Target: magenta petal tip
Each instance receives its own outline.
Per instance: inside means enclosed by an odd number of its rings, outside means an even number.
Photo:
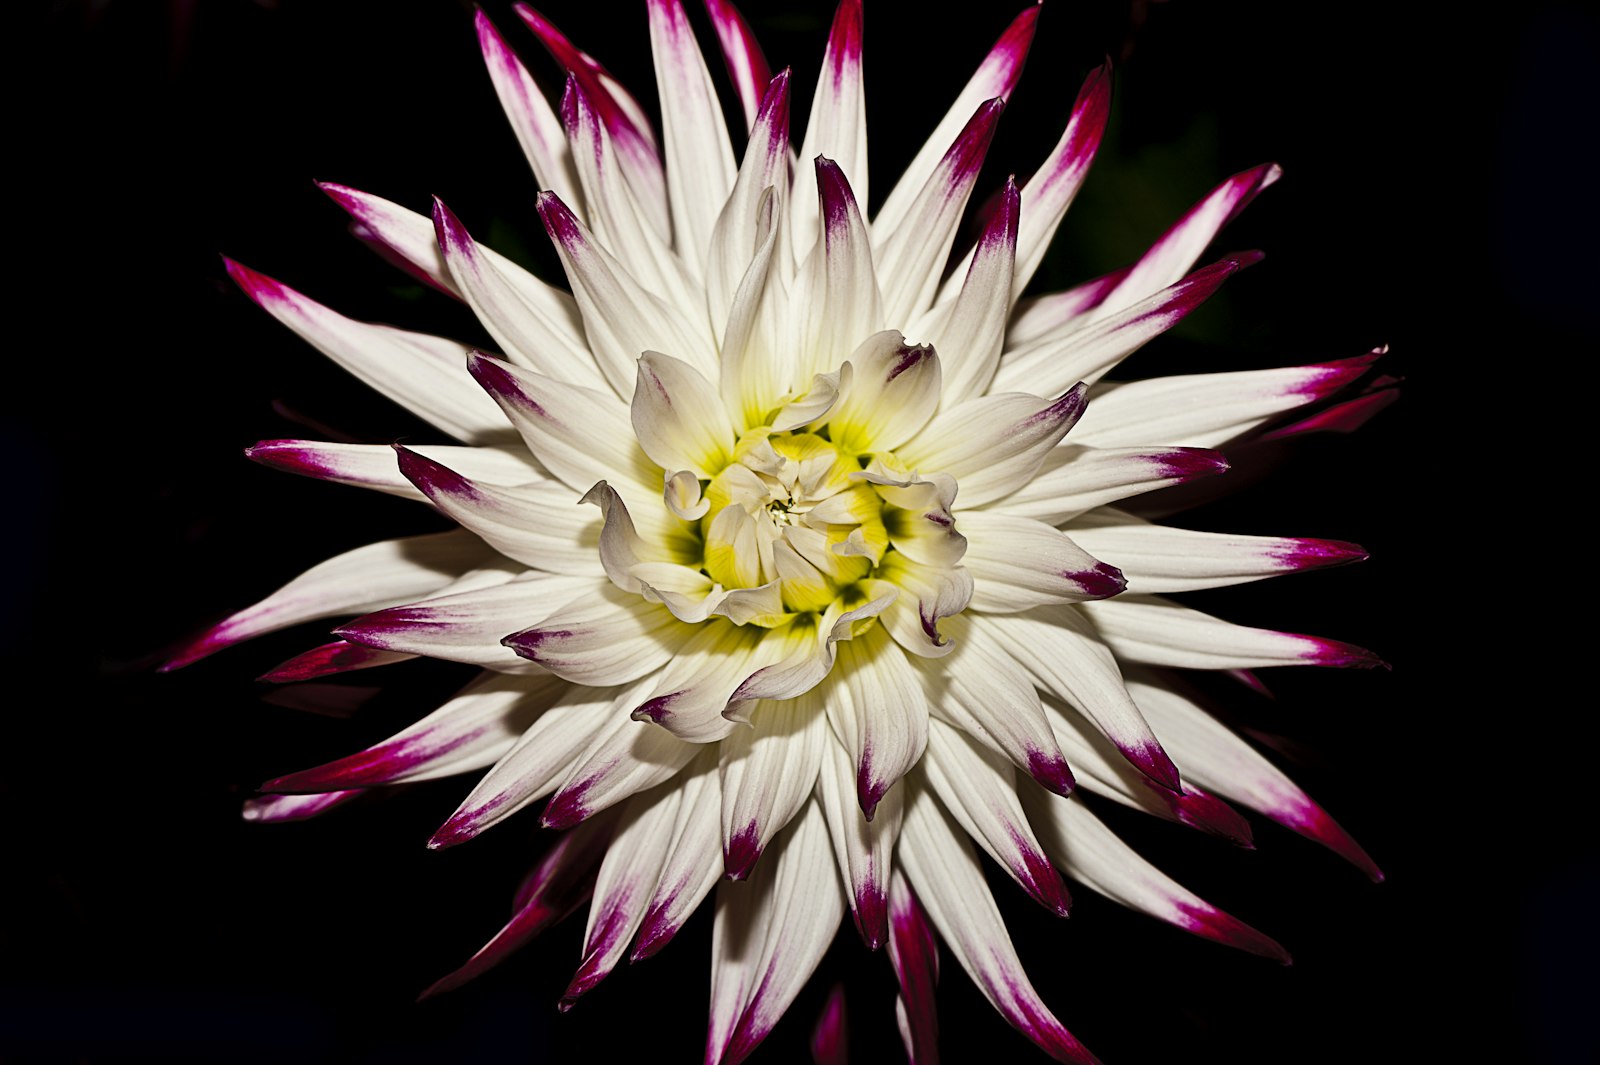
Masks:
[[[1341,641],[1316,637],[1308,637],[1316,646],[1302,657],[1313,665],[1340,668],[1378,669],[1392,671],[1392,666],[1373,652],[1359,646]]]
[[[869,950],[877,951],[888,941],[889,927],[888,898],[881,886],[873,883],[866,883],[855,894],[852,909],[853,919],[862,940]]]
[[[727,841],[724,850],[724,867],[727,878],[736,881],[745,880],[761,855],[760,839],[756,824],[752,823],[747,825]]]
[[[1048,790],[1063,797],[1070,795],[1076,785],[1075,779],[1066,760],[1059,755],[1051,755],[1041,751],[1035,750],[1028,753],[1028,771],[1035,780]]]

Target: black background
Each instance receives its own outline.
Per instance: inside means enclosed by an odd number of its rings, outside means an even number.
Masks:
[[[170,676],[152,672],[171,644],[332,553],[372,540],[440,527],[421,507],[255,468],[238,451],[258,438],[322,434],[318,422],[367,441],[437,437],[348,378],[231,289],[216,254],[226,253],[354,316],[485,341],[467,311],[410,283],[342,234],[343,216],[310,182],[338,179],[421,209],[437,192],[481,239],[557,278],[533,209],[533,184],[481,68],[467,4],[217,0],[51,5],[42,26],[14,41],[28,79],[17,105],[22,159],[11,198],[13,368],[3,424],[13,566],[5,645],[12,690],[2,797],[10,833],[0,994],[4,1061],[525,1062],[600,1056],[695,1061],[703,1042],[711,922],[703,911],[658,959],[617,973],[563,1018],[553,1007],[578,957],[581,920],[570,921],[476,985],[419,1007],[411,999],[497,929],[519,876],[544,844],[524,817],[459,850],[428,854],[421,844],[464,795],[464,781],[441,781],[299,826],[246,826],[237,810],[259,781],[357,749],[421,715],[465,677],[432,663],[349,677],[357,715],[310,715],[249,678],[320,640],[318,625],[261,640]],[[1297,959],[1289,970],[1192,938],[1080,891],[1064,925],[995,880],[1018,946],[1047,1002],[1106,1061],[1424,1061],[1460,1044],[1476,1059],[1579,1061],[1596,1045],[1581,1016],[1596,889],[1595,836],[1567,820],[1585,793],[1581,698],[1541,687],[1577,650],[1530,598],[1562,575],[1565,519],[1539,474],[1561,458],[1559,393],[1594,349],[1586,146],[1595,23],[1576,6],[1546,5],[1475,27],[1366,0],[1315,10],[1265,3],[1049,3],[1027,73],[1001,126],[980,191],[1034,165],[1056,138],[1080,79],[1105,54],[1117,63],[1115,108],[1104,150],[1039,279],[1054,288],[1123,265],[1224,175],[1274,159],[1288,174],[1223,235],[1218,250],[1262,248],[1268,257],[1130,366],[1145,373],[1269,366],[1351,356],[1388,341],[1406,396],[1357,435],[1305,439],[1286,467],[1187,518],[1196,527],[1360,540],[1370,562],[1194,599],[1239,621],[1336,636],[1377,650],[1395,672],[1275,671],[1276,703],[1230,692],[1241,723],[1286,738],[1276,757],[1362,841],[1390,876],[1381,887],[1314,845],[1257,820],[1257,851],[1241,852],[1176,827],[1107,814],[1142,850],[1202,895],[1283,942]],[[981,5],[957,18],[922,4],[869,0],[866,54],[875,202],[1017,5]],[[895,1060],[892,974],[845,934],[755,1061],[797,1062],[827,986],[846,983],[854,1061]],[[546,13],[654,105],[642,3],[552,3]],[[947,957],[940,995],[946,1061],[1036,1060]],[[792,63],[808,101],[829,12],[795,2],[745,7],[774,67]],[[488,10],[549,86],[556,71],[504,4]]]

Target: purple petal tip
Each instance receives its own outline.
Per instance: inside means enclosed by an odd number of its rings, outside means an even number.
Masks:
[[[1199,906],[1183,906],[1183,917],[1180,923],[1192,933],[1280,963],[1287,966],[1293,964],[1290,954],[1274,940],[1224,912],[1203,904]]]
[[[747,825],[726,842],[724,850],[724,866],[726,875],[730,880],[739,881],[747,877],[761,854],[760,839],[756,824],[752,823]]]
[[[1064,797],[1069,796],[1075,787],[1075,779],[1066,761],[1058,754],[1052,755],[1042,751],[1035,750],[1028,753],[1028,769],[1031,776],[1049,791]]]
[[[1313,665],[1339,668],[1382,669],[1390,672],[1393,667],[1372,651],[1346,642],[1316,637],[1306,637],[1316,645],[1312,650],[1303,656],[1306,661]]]
[[[860,937],[869,950],[877,951],[887,942],[889,931],[888,898],[881,886],[871,881],[862,885],[853,898],[852,915]]]
[[[1115,567],[1102,562],[1096,564],[1092,570],[1068,573],[1064,573],[1063,577],[1077,584],[1086,596],[1092,599],[1107,599],[1120,594],[1127,589],[1127,581],[1121,571]]]
[[[1326,568],[1364,560],[1371,556],[1361,545],[1343,541],[1309,538],[1300,538],[1292,541],[1275,555],[1287,568],[1298,569]]]

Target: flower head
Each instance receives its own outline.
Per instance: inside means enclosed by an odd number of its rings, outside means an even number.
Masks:
[[[663,121],[659,136],[629,92],[535,10],[518,12],[567,74],[558,102],[544,91],[482,12],[476,30],[493,82],[541,187],[537,210],[565,272],[565,289],[544,282],[483,245],[442,202],[427,217],[352,187],[324,185],[378,251],[475,312],[498,351],[353,320],[235,262],[228,270],[253,300],[352,372],[461,442],[447,447],[264,440],[247,453],[268,466],[421,500],[460,528],[375,544],[335,557],[206,632],[172,661],[180,665],[248,637],[316,618],[348,617],[329,642],[279,667],[272,679],[295,680],[426,656],[482,667],[464,691],[415,725],[353,756],[269,782],[246,815],[272,821],[317,814],[376,787],[477,772],[479,781],[429,844],[453,847],[544,799],[540,822],[562,833],[518,894],[515,917],[439,991],[490,967],[593,892],[582,960],[562,1003],[568,1007],[619,965],[657,953],[716,889],[708,1062],[741,1060],[762,1040],[808,978],[848,912],[868,949],[887,948],[901,982],[900,1028],[914,1060],[931,1055],[936,942],[941,940],[1004,1017],[1059,1061],[1093,1060],[1028,983],[983,876],[981,850],[1049,911],[1068,912],[1067,878],[1198,934],[1285,961],[1283,948],[1164,877],[1100,822],[1074,789],[1247,845],[1251,830],[1225,797],[1323,842],[1377,876],[1371,861],[1314,802],[1203,710],[1168,670],[1378,665],[1371,653],[1334,640],[1232,625],[1164,597],[1364,558],[1342,541],[1186,532],[1112,505],[1228,469],[1216,448],[1333,396],[1364,374],[1374,356],[1277,370],[1111,383],[1104,376],[1260,256],[1248,252],[1193,268],[1216,233],[1279,174],[1265,165],[1225,180],[1133,265],[1061,293],[1020,299],[1091,164],[1109,113],[1110,71],[1089,74],[1054,149],[1025,183],[1009,179],[980,212],[970,248],[956,246],[990,141],[1023,66],[1039,8],[1017,15],[870,220],[859,1],[839,4],[799,151],[792,148],[790,75],[771,72],[737,10],[706,0],[748,128],[739,154],[679,0],[647,4]],[[1371,398],[1327,406],[1280,431],[1359,421]]]

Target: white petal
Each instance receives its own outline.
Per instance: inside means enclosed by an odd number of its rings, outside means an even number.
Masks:
[[[826,156],[817,156],[814,167],[821,206],[821,235],[801,275],[801,283],[792,300],[800,332],[798,357],[799,383],[814,374],[832,370],[849,357],[861,340],[885,327],[870,242],[858,206],[858,201],[842,168]]]
[[[813,688],[829,674],[835,662],[837,643],[853,639],[855,622],[878,616],[894,599],[887,593],[853,610],[844,611],[837,601],[815,621],[804,613],[782,631],[787,654],[779,660],[751,674],[732,695],[733,702],[761,699],[792,699]]]
[[[977,745],[967,735],[936,719],[930,722],[927,756],[920,765],[929,789],[958,823],[1036,901],[1059,916],[1068,916],[1069,897],[1059,875],[1046,857],[1018,799],[1016,775],[1010,764],[998,755]]]
[[[161,669],[177,669],[238,642],[314,619],[369,612],[436,594],[461,575],[501,558],[478,538],[460,529],[450,532],[378,542],[347,551],[309,569],[261,601],[222,620],[178,650]],[[506,568],[504,579],[509,579],[514,569]]]
[[[1214,447],[1245,433],[1280,413],[1324,399],[1360,377],[1387,349],[1378,348],[1368,355],[1321,364],[1232,373],[1171,376],[1123,384],[1097,391],[1073,442],[1102,447],[1145,445],[1155,442],[1196,447]]]
[[[638,961],[654,954],[668,943],[724,873],[719,824],[721,793],[716,745],[708,745],[671,785],[682,794],[682,802],[670,833],[670,841],[659,880],[648,907],[631,960]]]
[[[908,330],[913,337],[927,336],[941,354],[948,407],[989,390],[1005,342],[1018,232],[1020,194],[1013,179],[1008,178],[1001,200],[980,237],[962,287],[951,304],[934,308],[924,320],[927,326]]]
[[[684,644],[662,672],[651,694],[631,711],[635,719],[651,721],[680,738],[697,744],[724,739],[738,724],[724,713],[742,682],[754,672],[775,660],[785,643],[782,637],[756,626],[739,626],[717,619],[702,624],[693,638]]]
[[[771,76],[767,62],[746,20],[729,0],[706,0],[706,8],[715,28],[728,70],[741,103],[747,128],[753,130],[757,123],[759,107]]]
[[[572,683],[591,685],[619,684],[635,680],[662,667],[693,634],[693,627],[678,621],[663,607],[604,583],[588,594],[571,599],[536,624],[510,635],[502,634],[505,647]]]
[[[725,868],[730,879],[744,879],[779,831],[798,813],[811,793],[826,744],[832,743],[821,701],[810,693],[794,700],[759,703],[750,714],[750,728],[735,729],[721,744],[722,805],[721,824]]]
[[[1340,641],[1233,624],[1157,596],[1126,595],[1113,602],[1088,604],[1082,606],[1103,640],[1119,657],[1148,664],[1200,669],[1250,669],[1276,665],[1309,665],[1368,668],[1385,666],[1372,652]]]
[[[741,1062],[774,1026],[810,976],[834,937],[845,905],[828,850],[827,831],[818,805],[811,802],[778,841],[775,855],[757,865],[749,881],[719,884],[713,938],[712,994],[706,1058],[707,1062]]]
[[[597,735],[616,719],[605,715],[625,689],[569,686],[564,694],[533,724],[478,784],[429,842],[430,848],[448,847],[465,841],[554,790]]]
[[[1198,448],[1150,447],[1108,448],[1089,447],[1074,443],[1064,443],[1051,450],[1037,475],[1014,493],[990,505],[990,510],[1035,519],[1054,526],[1104,504],[1209,475],[1226,472],[1229,464],[1219,452]]]
[[[796,237],[794,250],[797,262],[802,262],[809,253],[818,215],[817,180],[820,175],[811,166],[819,155],[835,161],[849,178],[861,203],[868,202],[868,161],[865,104],[862,76],[862,0],[840,0],[831,25],[829,39],[799,155],[791,202],[791,228]]]
[[[761,88],[760,106],[740,168],[726,203],[721,206],[711,240],[706,268],[707,307],[715,334],[721,339],[738,290],[766,233],[759,216],[765,190],[773,189],[770,208],[781,217],[787,217],[789,145],[789,74],[786,70]]]
[[[1014,612],[1049,603],[1070,603],[1110,597],[1121,593],[1127,585],[1120,570],[1096,558],[1074,539],[1035,519],[982,511],[963,512],[959,524],[968,537],[968,548],[963,560],[975,583],[971,607],[982,612]]]
[[[927,742],[928,712],[918,677],[899,648],[879,625],[864,634],[839,645],[840,672],[827,701],[828,717],[836,737],[849,753],[856,770],[856,794],[862,810],[870,820],[883,796],[921,758]]]
[[[568,690],[566,684],[549,675],[522,677],[492,672],[484,673],[438,709],[393,736],[358,753],[321,766],[268,781],[262,791],[329,791],[427,780],[488,767],[505,754],[528,727]]]
[[[458,439],[475,444],[503,443],[507,435],[504,419],[462,372],[467,346],[451,340],[348,319],[276,281],[231,261],[225,262],[231,277],[256,303],[334,361],[380,393]]]
[[[245,449],[245,456],[268,467],[341,484],[369,488],[405,498],[424,501],[427,497],[400,473],[393,448],[385,444],[352,444],[292,439],[265,440]],[[472,480],[500,486],[520,485],[543,480],[546,474],[520,444],[501,447],[470,447],[443,445],[425,445],[412,448],[426,457],[455,469]]]
[[[479,43],[497,95],[533,171],[539,188],[553,190],[567,202],[582,207],[561,122],[551,108],[542,89],[501,37],[481,8],[474,15]]]
[[[888,938],[888,893],[895,845],[899,836],[903,812],[905,787],[891,788],[883,795],[870,821],[864,814],[857,797],[856,772],[846,749],[830,733],[823,751],[817,779],[817,797],[826,817],[836,861],[846,888],[853,918],[864,944],[876,951]]]
[[[896,453],[907,466],[926,472],[942,472],[954,476],[960,485],[960,500],[964,507],[978,506],[1008,495],[1032,479],[1052,447],[1072,428],[1084,411],[1085,388],[1081,385],[1051,401],[1021,392],[984,396],[938,413],[921,433]]]
[[[1022,968],[974,852],[930,794],[920,789],[909,800],[897,857],[904,876],[953,954],[981,991],[1007,1021],[1058,1061],[1089,1063],[1095,1060],[1044,1005]]]
[[[971,624],[968,618],[951,618],[953,653],[941,660],[916,662],[920,666],[931,715],[963,730],[968,736],[1010,760],[1051,790],[1062,793],[1072,790],[1073,776],[1055,738],[1034,685],[1027,672],[998,644],[986,627]]]
[[[1168,922],[1192,933],[1287,963],[1290,957],[1277,943],[1192,894],[1141,857],[1078,801],[1039,794],[1031,805],[1043,843],[1068,876],[1095,891],[1123,905]]]
[[[721,109],[694,35],[678,0],[650,0],[648,5],[651,42],[663,122],[668,198],[672,213],[674,242],[696,276],[701,275],[710,245],[712,228],[733,184],[735,170],[732,152]]]
[[[649,689],[650,680],[633,687],[608,706],[602,717],[602,727],[555,791],[540,820],[545,827],[564,829],[614,804],[672,778],[698,754],[701,746],[680,740],[663,729],[632,720],[627,715]]]

